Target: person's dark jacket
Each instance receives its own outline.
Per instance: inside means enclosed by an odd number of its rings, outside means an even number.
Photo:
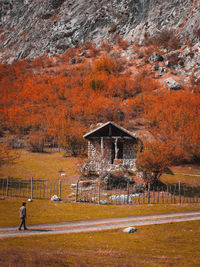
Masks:
[[[24,206],[23,205],[20,209],[20,218],[25,218],[26,216],[26,207]]]

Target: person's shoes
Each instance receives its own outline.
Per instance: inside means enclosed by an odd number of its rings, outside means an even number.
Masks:
[[[24,230],[28,230],[28,228],[24,228]]]
[[[22,231],[20,230],[22,229],[18,228],[19,231]]]

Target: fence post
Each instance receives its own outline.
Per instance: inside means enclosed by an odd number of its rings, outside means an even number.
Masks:
[[[61,180],[59,180],[59,200],[61,200]]]
[[[27,179],[27,198],[29,198],[29,181]]]
[[[45,183],[43,181],[43,199],[45,199]]]
[[[9,184],[9,175],[7,178],[6,192],[6,196],[8,196]]]
[[[127,183],[127,204],[129,204],[129,180]]]
[[[150,204],[150,183],[148,183],[148,204]]]
[[[31,201],[33,198],[33,177],[31,177]]]
[[[98,185],[98,204],[100,204],[100,182]]]
[[[4,179],[2,179],[2,196],[4,196]]]
[[[78,198],[79,184],[79,180],[77,181],[76,190],[76,197],[75,202],[78,202]]]
[[[181,204],[181,182],[179,180],[179,204]]]

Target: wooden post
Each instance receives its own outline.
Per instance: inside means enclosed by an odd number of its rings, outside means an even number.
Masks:
[[[29,198],[29,181],[27,181],[27,198]]]
[[[33,198],[33,177],[31,177],[31,201]]]
[[[59,200],[61,200],[61,180],[59,180]]]
[[[170,195],[171,205],[172,203],[172,186],[170,184]]]
[[[9,175],[7,178],[6,192],[6,196],[8,196],[9,190]]]
[[[46,188],[46,193],[45,191],[46,195],[45,197],[48,199],[48,183],[47,181]]]
[[[23,192],[22,195],[24,199],[24,193],[25,189],[24,180],[22,183]]]
[[[104,154],[104,140],[102,136],[101,138],[101,155],[103,158]]]
[[[129,180],[127,183],[127,204],[129,204]]]
[[[143,204],[145,204],[145,191],[147,190],[144,190],[143,199]]]
[[[162,186],[162,204],[164,204],[164,188]]]
[[[13,184],[15,184],[15,198],[17,195],[17,181]]]
[[[78,198],[79,186],[79,180],[77,181],[76,190],[76,197],[75,202],[78,202]]]
[[[43,199],[45,199],[45,185],[43,181]]]
[[[40,189],[40,200],[41,198],[41,180],[39,183],[40,187],[39,185]]]
[[[13,190],[12,186],[13,188],[13,180],[12,176],[10,180],[9,178],[10,182],[10,196],[12,197]]]
[[[4,180],[6,179],[2,179],[2,196],[4,196]]]
[[[159,189],[157,185],[157,204],[159,204]]]
[[[168,193],[169,195],[168,184],[167,186],[167,192],[166,201],[168,205]]]
[[[150,183],[148,183],[148,204],[150,204]]]
[[[21,197],[21,179],[19,182],[19,197]]]
[[[179,180],[179,204],[181,204],[181,184]]]
[[[36,195],[35,197],[37,200],[38,196],[38,181],[36,179]]]
[[[100,182],[98,185],[98,204],[100,204]]]
[[[52,185],[51,182],[49,187],[50,187],[49,196],[50,200],[51,198],[52,193],[51,195],[52,189]]]
[[[192,193],[193,201],[192,201],[194,204],[194,187],[192,185]]]
[[[118,159],[118,152],[119,150],[117,145],[118,141],[118,138],[115,138],[115,143],[114,141],[115,147],[115,159]]]

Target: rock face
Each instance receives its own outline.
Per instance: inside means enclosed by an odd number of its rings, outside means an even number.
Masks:
[[[135,41],[142,42],[145,33],[152,36],[164,29],[174,28],[181,38],[188,37],[195,42],[197,38],[194,33],[195,29],[199,28],[200,1],[180,0],[169,1],[163,0],[113,0],[109,1],[105,0],[41,0],[34,1],[30,0],[1,0],[0,5],[0,25],[1,29],[0,38],[1,43],[0,48],[1,52],[0,56],[0,60],[11,61],[15,59],[28,58],[34,58],[38,56],[46,54],[50,56],[59,53],[65,52],[68,48],[76,45],[77,43],[91,40],[98,44],[103,40],[111,37],[115,34],[119,34],[129,41]]]
[[[176,81],[172,78],[170,77],[164,80],[164,84],[166,84],[168,89],[171,90],[180,90],[181,89],[181,85]]]

